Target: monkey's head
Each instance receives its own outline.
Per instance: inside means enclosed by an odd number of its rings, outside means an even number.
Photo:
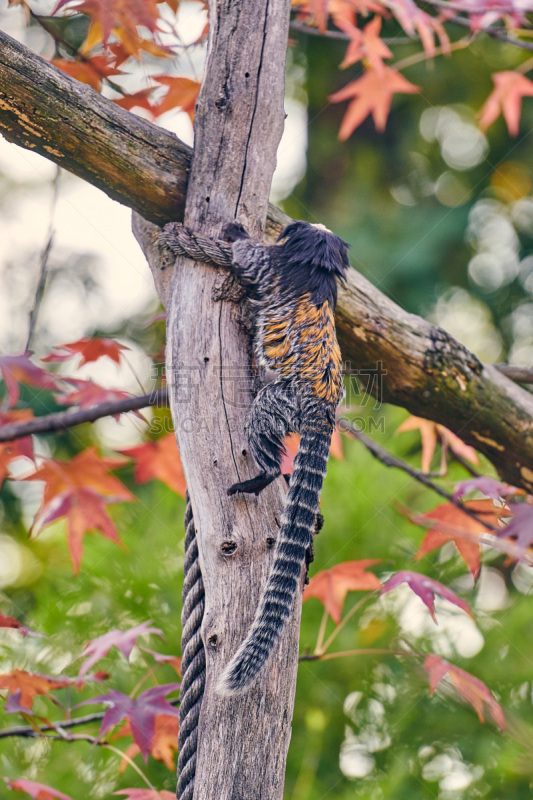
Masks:
[[[346,271],[349,267],[348,252],[349,245],[321,224],[313,224],[302,221],[295,221],[286,227],[279,236],[278,241],[283,254],[283,260],[286,265],[304,266],[313,271],[322,271],[344,281]]]

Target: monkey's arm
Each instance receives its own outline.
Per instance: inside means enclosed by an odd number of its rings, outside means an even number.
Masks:
[[[229,270],[235,274],[243,285],[256,285],[262,278],[267,276],[270,266],[268,255],[269,248],[259,244],[252,240],[242,226],[236,223],[228,224],[224,230],[225,241],[218,239],[211,239],[197,235],[180,223],[168,223],[159,234],[159,240],[162,245],[168,248],[176,255],[184,256]]]
[[[170,250],[177,256],[185,256],[197,261],[220,267],[230,271],[234,271],[232,251],[232,244],[218,239],[210,239],[196,234],[180,223],[173,222],[166,225],[159,233],[159,243]]]

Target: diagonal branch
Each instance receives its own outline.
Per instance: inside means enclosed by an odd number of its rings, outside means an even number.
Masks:
[[[489,524],[467,506],[433,481],[430,476],[423,472],[410,466],[408,463],[392,454],[360,430],[358,426],[346,417],[339,417],[337,421],[339,428],[363,444],[372,455],[385,466],[400,469],[411,477],[436,493],[454,505],[467,515],[495,533],[501,530]]]
[[[40,154],[105,191],[110,197],[133,208],[147,218],[160,223],[181,216],[183,210],[191,150],[170,133],[126,111],[100,95],[90,87],[73,79],[4,33],[0,33],[0,133],[8,140]]]
[[[87,408],[75,410],[71,409],[31,419],[22,423],[13,423],[0,426],[0,443],[15,440],[33,434],[55,432],[87,422],[93,422],[99,419],[151,406],[167,405],[168,395],[166,387],[145,395],[129,397],[121,400],[104,402]]]
[[[396,305],[353,269],[345,288],[340,291],[336,322],[344,358],[358,370],[379,372],[379,398],[445,425],[489,458],[505,480],[533,492],[533,397],[490,366],[484,366],[458,342],[441,330]],[[0,131],[8,140],[38,152],[106,191],[111,196],[139,212],[145,218],[160,223],[182,218],[191,150],[167,132],[131,114],[67,76],[0,31]],[[157,242],[158,229],[138,218],[134,221],[135,231],[149,260],[161,298],[165,303],[174,257],[166,259]],[[266,233],[271,239],[290,219],[270,205]]]
[[[24,726],[18,726],[11,728],[0,729],[0,739],[10,737],[39,738],[42,734],[42,732],[62,730],[66,730],[86,725],[96,721],[102,720],[106,712],[102,711],[63,721],[57,721],[53,724],[47,725],[41,725],[36,729],[30,725]],[[168,700],[169,704],[177,707],[180,703],[180,698]]]

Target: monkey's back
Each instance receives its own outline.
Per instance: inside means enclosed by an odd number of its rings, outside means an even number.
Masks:
[[[336,408],[343,392],[340,348],[336,338],[333,309],[328,299],[314,304],[310,291],[298,296],[288,298],[278,294],[276,303],[271,297],[268,304],[261,303],[257,322],[256,351],[261,362],[276,373],[279,378],[297,383],[299,393],[320,404]]]

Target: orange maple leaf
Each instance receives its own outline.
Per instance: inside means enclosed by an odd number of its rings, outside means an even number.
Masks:
[[[201,84],[188,78],[160,75],[153,78],[159,83],[168,87],[168,91],[159,104],[153,107],[153,111],[157,116],[161,115],[167,111],[178,108],[187,113],[193,122],[196,102],[197,97]]]
[[[170,770],[174,770],[174,754],[178,749],[178,743],[179,723],[177,718],[173,716],[162,714],[158,714],[155,718],[155,725],[153,738],[150,747],[150,753],[154,759],[161,761]],[[136,743],[132,743],[125,751],[125,755],[128,759],[124,758],[121,763],[119,771],[122,773],[128,765],[129,759],[133,758],[140,753],[140,748]],[[128,720],[117,733],[114,739],[126,736],[132,736],[131,722]]]
[[[72,77],[81,82],[89,85],[97,91],[101,89],[102,80],[112,75],[121,74],[121,70],[109,63],[107,56],[103,55],[90,58],[83,61],[78,61],[62,59],[52,59],[51,63],[58,68]]]
[[[326,31],[328,18],[329,6],[328,0],[306,0],[305,5],[306,12],[312,17],[311,22],[315,23],[319,30],[323,33]],[[298,2],[293,4],[298,5]]]
[[[521,74],[510,71],[503,71],[492,75],[495,88],[489,96],[479,114],[479,123],[482,130],[487,130],[502,113],[506,122],[510,135],[518,136],[522,102],[522,96],[533,96],[533,82]]]
[[[373,0],[330,0],[328,7],[329,13],[335,25],[340,28],[343,29],[339,22],[349,24],[355,27],[358,14],[366,18],[370,12],[382,16],[387,16],[387,13],[383,6]]]
[[[106,46],[112,31],[120,38],[123,33],[132,41],[140,41],[137,28],[145,28],[153,34],[157,30],[159,19],[158,6],[162,0],[59,0],[52,13],[55,14],[64,7],[68,5],[79,13],[85,14],[91,18],[92,23],[87,35],[87,41],[92,47],[100,41]]]
[[[135,108],[142,108],[149,112],[153,118],[153,108],[151,100],[151,96],[154,90],[154,86],[131,94],[127,94],[120,98],[114,100],[115,103],[121,107],[129,111]]]
[[[280,470],[283,475],[289,475],[293,473],[294,469],[294,460],[297,454],[301,435],[293,433],[286,435],[283,442],[284,448],[280,466]],[[332,435],[329,454],[335,459],[340,460],[344,459],[342,439],[339,429],[335,428]]]
[[[361,60],[365,59],[372,68],[378,71],[383,71],[383,59],[392,58],[392,53],[383,41],[379,35],[382,23],[382,16],[375,16],[362,30],[341,20],[336,20],[336,25],[351,37],[341,68],[345,68]]]
[[[158,440],[119,450],[125,455],[135,459],[135,482],[142,484],[155,478],[159,479],[175,492],[184,498],[186,490],[186,483],[174,433],[170,432]]]
[[[45,482],[43,501],[34,521],[31,532],[32,536],[36,536],[44,526],[64,516],[67,522],[67,538],[70,555],[75,573],[79,572],[82,556],[84,535],[90,530],[97,530],[106,538],[118,544],[122,544],[114,524],[105,509],[106,505],[119,502],[136,500],[135,496],[114,476],[109,474],[109,470],[125,463],[123,458],[99,457],[94,447],[90,447],[67,462],[54,459],[44,459],[42,466],[24,480],[40,480]]]
[[[328,570],[321,571],[314,576],[304,590],[303,602],[312,597],[318,598],[337,625],[340,621],[343,607],[346,596],[349,591],[364,591],[381,589],[382,585],[378,578],[373,573],[364,571],[369,567],[379,563],[380,559],[368,559],[341,563]]]
[[[78,689],[82,689],[86,683],[82,680],[66,678],[62,679],[58,679],[42,674],[36,674],[23,670],[15,669],[12,672],[0,675],[0,689],[7,689],[11,695],[20,691],[19,705],[31,710],[33,697],[39,695],[49,695],[51,690],[74,686]]]
[[[182,674],[182,657],[172,655],[162,654],[147,648],[142,647],[142,650],[148,653],[153,656],[157,663],[164,663],[168,664],[174,668],[174,669],[181,678]]]
[[[452,503],[441,504],[430,511],[417,516],[413,520],[416,524],[425,525],[430,522],[430,527],[414,557],[418,560],[430,552],[441,547],[448,541],[453,541],[458,551],[474,578],[480,573],[481,544],[461,536],[462,531],[476,536],[486,533],[494,533],[488,526],[498,526],[498,522],[501,517],[509,514],[504,508],[495,506],[491,499],[482,499],[464,502],[465,506],[476,514],[482,521],[474,519]]]
[[[338,460],[343,460],[344,458],[342,439],[342,437],[339,429],[336,427],[333,432],[330,444],[329,455]]]
[[[374,120],[375,126],[378,131],[384,131],[394,93],[417,93],[421,90],[391,67],[383,66],[383,70],[367,69],[363,76],[350,83],[342,89],[330,96],[330,102],[341,102],[350,98],[354,98],[349,105],[341,124],[339,135],[340,141],[345,141],[370,113]]]
[[[441,473],[446,475],[446,450],[448,445],[453,452],[475,464],[479,463],[475,449],[465,443],[451,431],[438,423],[411,415],[398,427],[397,432],[402,432],[414,430],[419,430],[422,441],[422,458],[421,463],[422,471],[426,473],[430,472],[431,463],[438,440],[440,439],[443,445],[441,468]]]
[[[141,37],[135,28],[126,28],[122,26],[114,28],[114,32],[122,44],[126,52],[139,60],[140,56],[140,51],[144,51],[158,58],[167,58],[173,55],[172,51],[169,47],[165,47],[153,41]]]

